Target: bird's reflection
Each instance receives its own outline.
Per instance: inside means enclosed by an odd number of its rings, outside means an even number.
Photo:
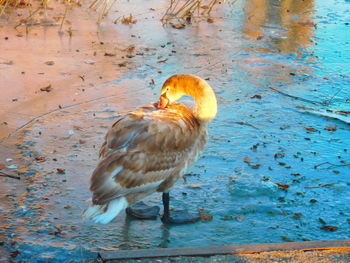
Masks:
[[[168,225],[164,224],[162,224],[161,227],[161,241],[158,246],[159,247],[163,248],[167,248],[170,241],[170,227]]]
[[[130,232],[132,229],[132,222],[139,221],[138,219],[135,219],[129,216],[126,216],[125,219],[124,223],[121,229],[121,238],[122,236],[121,244],[119,248],[122,249],[130,249],[133,245],[133,241],[135,241],[131,239]],[[160,243],[156,246],[162,248],[167,248],[170,242],[170,230],[171,226],[164,224],[161,223],[159,226],[160,230],[160,234],[161,236],[159,237]]]

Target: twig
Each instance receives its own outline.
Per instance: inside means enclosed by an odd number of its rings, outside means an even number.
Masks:
[[[100,97],[85,101],[61,107],[62,108],[57,108],[40,115],[37,116],[28,121],[10,133],[5,137],[0,139],[0,144],[1,144],[11,137],[12,135],[28,126],[29,125],[33,123],[37,120],[46,116],[48,116],[56,112],[70,108],[77,107],[75,106],[83,105],[88,103],[97,101],[118,96],[119,95],[110,95],[106,96]]]
[[[339,167],[350,166],[350,164],[335,164],[328,162],[324,162],[316,165],[314,165],[314,168],[316,168],[320,166],[325,164],[329,164],[331,166],[329,167],[334,166]]]
[[[314,101],[306,99],[292,95],[289,94],[281,91],[275,88],[271,87],[268,88],[279,93],[285,96],[298,100],[314,104],[318,104],[325,105],[325,103],[316,101]]]
[[[19,180],[21,179],[19,176],[8,174],[0,171],[0,176],[6,177]]]
[[[331,98],[327,100],[327,103],[330,104],[334,97],[343,90],[344,87],[343,87],[339,89]]]
[[[38,11],[42,9],[42,7],[38,7],[36,10],[23,20],[27,20],[31,18],[32,18],[32,16],[38,12]],[[21,21],[20,23],[15,26],[14,29],[18,29],[16,28],[18,27],[23,24],[22,23]]]
[[[66,1],[64,14],[60,25],[60,27],[59,32],[63,32],[62,29],[64,21],[65,21],[68,9],[68,4]]]
[[[242,125],[249,126],[255,129],[259,130],[260,129],[255,126],[246,122],[233,122],[240,125]]]
[[[331,182],[333,183],[321,184],[320,184],[316,186],[305,186],[305,188],[313,188],[326,187],[331,186],[337,183],[335,182]]]

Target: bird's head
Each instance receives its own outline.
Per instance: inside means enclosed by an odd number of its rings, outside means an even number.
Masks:
[[[180,85],[178,77],[176,75],[166,80],[162,87],[161,93],[159,101],[158,108],[163,109],[174,102],[175,101],[179,99],[186,94],[183,85]]]
[[[181,98],[182,96],[187,95],[191,96],[195,102],[195,106],[193,112],[197,119],[204,122],[208,122],[212,120],[216,115],[217,111],[217,102],[215,94],[213,90],[207,82],[203,79],[194,75],[188,74],[178,74],[172,76],[166,80],[162,87],[160,98],[158,105],[158,109],[163,109],[170,105],[175,101]]]

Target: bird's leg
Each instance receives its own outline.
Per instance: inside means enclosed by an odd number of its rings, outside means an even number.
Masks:
[[[152,220],[156,220],[160,210],[159,206],[149,206],[143,202],[139,202],[128,208],[127,207],[126,212],[129,216],[134,217],[138,219],[154,219]]]
[[[170,197],[169,193],[163,193],[162,198],[163,203],[164,211],[162,218],[163,223],[174,224],[181,224],[192,223],[196,222],[200,220],[200,216],[193,215],[186,210],[175,210],[170,211],[169,206],[170,201]]]
[[[170,217],[169,205],[170,201],[170,197],[169,193],[163,193],[162,195],[162,199],[164,211],[162,218],[162,221],[166,222],[169,221]]]

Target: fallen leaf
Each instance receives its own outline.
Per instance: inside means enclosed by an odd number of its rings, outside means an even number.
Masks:
[[[288,189],[289,187],[289,185],[285,184],[286,185],[282,184],[276,183],[277,186],[282,189]]]
[[[67,205],[63,207],[66,209],[71,209],[73,207],[69,205]]]
[[[132,45],[126,48],[127,53],[128,52],[133,52],[135,50],[135,46]]]
[[[171,26],[176,29],[181,29],[185,28],[186,25],[184,23],[180,23],[174,24],[171,23]]]
[[[57,173],[60,174],[65,174],[65,169],[61,168],[57,168]]]
[[[7,61],[0,61],[0,64],[11,65],[12,65],[15,63],[11,60]]]
[[[209,9],[209,6],[208,5],[204,5],[200,7],[203,9]]]
[[[168,61],[168,59],[163,59],[165,60],[161,60],[156,63],[166,63],[164,62]]]
[[[15,250],[15,251],[10,252],[10,256],[14,258],[18,256],[20,253],[20,251],[19,250]]]
[[[312,127],[305,127],[306,130],[312,132],[318,132],[318,130]]]
[[[104,55],[104,56],[108,56],[113,57],[111,56],[116,56],[116,54],[112,53],[105,52]]]
[[[46,61],[45,64],[51,66],[55,64],[55,62],[53,61]]]
[[[38,162],[45,162],[46,160],[45,156],[41,155],[40,155],[36,157],[35,156],[35,160]]]
[[[7,167],[3,164],[0,164],[0,170],[5,169]]]
[[[213,217],[212,215],[209,215],[205,213],[203,209],[199,209],[199,215],[202,221],[212,221]]]
[[[207,21],[209,23],[214,23],[214,20],[212,18],[208,18]]]
[[[121,62],[123,63],[118,63],[118,66],[121,67],[126,67],[127,62]]]
[[[81,144],[85,144],[86,142],[86,140],[80,139],[79,140],[80,145]]]
[[[256,169],[257,169],[262,165],[258,164],[254,164],[256,165],[251,165],[251,168]]]
[[[336,111],[336,113],[344,114],[345,115],[350,114],[350,111],[346,111],[340,110],[341,111]]]
[[[251,161],[249,157],[244,157],[243,160],[243,162],[247,163],[251,163],[249,162]]]
[[[336,226],[324,225],[326,226],[322,226],[321,229],[327,231],[332,231],[330,232],[335,231],[339,228]]]
[[[319,222],[325,225],[326,223],[326,221],[325,221],[321,218],[319,218]]]
[[[255,95],[250,98],[254,99],[252,98],[261,99],[262,97],[262,96],[258,94]]]
[[[295,213],[292,218],[295,219],[299,219],[302,215],[302,213],[298,212],[300,213]]]
[[[40,92],[41,91],[49,92],[52,91],[52,88],[50,83],[49,85],[43,88],[40,88]]]
[[[327,126],[323,129],[326,130],[330,131],[334,131],[338,128],[335,126]]]
[[[128,17],[123,17],[121,20],[122,23],[125,24],[134,24],[138,21],[134,19],[133,18],[132,14],[131,13]]]

